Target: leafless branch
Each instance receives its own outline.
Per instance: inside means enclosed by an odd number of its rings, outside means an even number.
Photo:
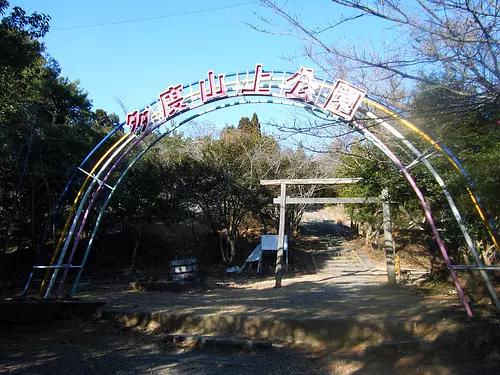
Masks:
[[[479,108],[485,105],[498,105],[500,101],[500,64],[498,57],[500,50],[500,10],[497,1],[449,0],[417,0],[413,2],[404,2],[397,0],[332,0],[333,4],[358,13],[342,16],[336,21],[328,21],[325,26],[308,27],[300,16],[287,11],[284,3],[276,0],[258,0],[262,8],[276,13],[286,26],[274,18],[257,15],[257,19],[264,27],[249,22],[245,23],[256,30],[277,35],[292,36],[302,41],[304,56],[308,57],[329,76],[342,76],[347,74],[360,84],[370,85],[373,93],[373,85],[368,76],[377,76],[378,83],[388,80],[399,79],[398,88],[406,87],[403,91],[394,90],[395,86],[389,82],[382,90],[375,90],[378,94],[390,96],[391,91],[400,95],[409,93],[408,88],[413,85],[401,84],[408,81],[419,82],[443,90],[448,90],[451,94],[463,97],[463,101],[472,108]],[[343,38],[331,39],[331,32],[359,21],[365,17],[383,20],[392,34],[397,33],[391,42],[379,48],[369,39],[370,44],[364,47]],[[447,79],[457,84],[442,85]],[[401,99],[396,97],[392,104]],[[330,10],[325,7],[323,14]]]

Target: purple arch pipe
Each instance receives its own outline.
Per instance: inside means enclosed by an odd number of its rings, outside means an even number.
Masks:
[[[419,199],[424,210],[425,215],[428,221],[449,271],[453,280],[462,303],[464,306],[469,317],[473,316],[470,306],[465,296],[463,289],[460,284],[447,252],[446,248],[438,232],[433,219],[431,211],[425,200],[424,196],[412,177],[402,163],[388,147],[371,132],[356,121],[352,121],[352,124],[362,132],[368,135],[373,142],[376,143],[377,147],[381,148],[388,157],[395,163],[405,176]]]

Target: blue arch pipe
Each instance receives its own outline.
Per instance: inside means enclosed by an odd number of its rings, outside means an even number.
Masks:
[[[142,151],[137,155],[121,174],[115,183],[113,188],[109,193],[100,211],[84,255],[81,266],[79,270],[74,284],[69,297],[72,297],[76,291],[77,286],[87,260],[101,221],[113,195],[120,183],[132,167],[153,147],[164,137],[169,134],[174,130],[186,123],[196,118],[213,111],[236,105],[256,103],[255,101],[239,100],[240,101],[229,103],[225,103],[221,105],[207,109],[199,113],[193,115],[181,121],[174,127],[161,134],[161,136],[157,137]],[[297,107],[311,109],[309,110],[324,112],[317,108],[309,105],[288,100],[286,104]],[[170,117],[167,121],[158,124],[147,133],[150,134],[156,129],[172,120]],[[275,103],[279,100],[267,99],[257,101],[260,103]],[[58,294],[61,292],[65,277],[64,274],[59,286]],[[109,171],[102,181],[104,185],[110,173]],[[67,263],[70,264],[73,256],[70,253],[70,258]],[[280,98],[279,104],[283,104],[283,102]],[[124,154],[130,152],[127,149]],[[139,143],[139,139],[135,142]],[[98,191],[94,193],[97,195]],[[130,148],[134,146],[133,144]]]
[[[112,129],[87,155],[73,173],[59,197],[58,200],[57,205],[52,215],[50,223],[46,229],[44,236],[39,246],[36,258],[34,265],[39,265],[41,257],[42,252],[46,245],[49,237],[58,215],[59,215],[65,196],[78,174],[79,172],[79,168],[83,168],[85,164],[100,147],[111,137],[119,130],[124,126],[123,122]],[[34,268],[32,268],[25,288],[22,295],[26,294],[29,286],[34,274]]]

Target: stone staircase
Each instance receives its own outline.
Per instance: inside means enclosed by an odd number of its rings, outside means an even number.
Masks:
[[[319,244],[315,244],[315,249],[311,251],[311,255],[316,268],[316,272],[319,273],[334,277],[338,277],[355,273],[363,273],[373,271],[376,269],[370,264],[369,260],[362,262],[360,258],[359,254],[349,249],[345,249],[342,245],[342,239],[337,237],[329,236],[324,239],[320,239]]]

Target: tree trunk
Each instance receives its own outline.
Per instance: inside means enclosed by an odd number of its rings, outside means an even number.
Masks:
[[[132,263],[131,268],[134,269],[135,269],[137,261],[137,257],[140,244],[140,240],[144,230],[144,225],[142,225],[139,230],[138,232],[133,231],[135,241],[134,248],[132,256]]]
[[[225,236],[224,233],[220,232],[217,235],[218,240],[219,244],[220,252],[221,250],[221,255],[223,263],[227,264],[228,262],[227,255],[226,257],[226,252],[224,248],[224,244],[225,240],[224,241]]]
[[[372,226],[368,224],[367,223],[366,228],[365,244],[366,246],[370,245],[372,236]]]
[[[230,238],[229,235],[227,240],[230,246],[230,248],[229,263],[233,262],[233,261],[235,257],[235,247],[236,239],[234,238]]]
[[[267,234],[267,227],[265,218],[262,212],[260,212],[259,215],[260,220],[263,226],[263,234]]]
[[[431,266],[430,275],[430,279],[436,281],[444,281],[448,279],[449,273],[440,250],[433,236],[427,235],[425,241],[426,246],[429,251],[430,255]]]

